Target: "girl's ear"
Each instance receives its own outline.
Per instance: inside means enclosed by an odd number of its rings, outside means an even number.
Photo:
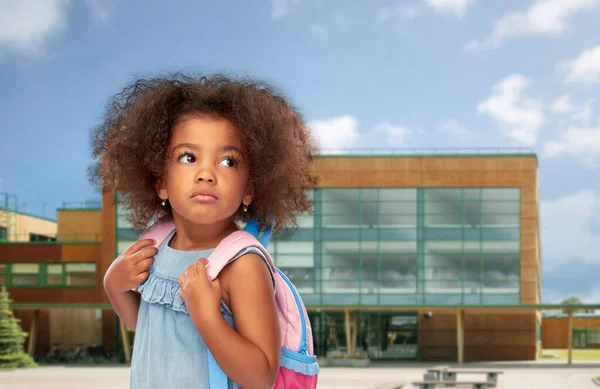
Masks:
[[[253,199],[254,191],[253,186],[250,182],[243,198],[243,203],[247,205],[249,205],[252,203]]]
[[[157,180],[155,187],[157,194],[162,200],[164,200],[168,199],[168,192],[164,184],[162,179],[158,179],[160,180]]]

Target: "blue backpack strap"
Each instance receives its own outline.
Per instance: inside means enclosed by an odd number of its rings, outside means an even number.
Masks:
[[[257,238],[263,247],[267,247],[271,237],[274,224],[274,219],[268,227],[268,228],[263,231],[261,236],[260,234],[261,232],[257,218],[251,218],[248,222],[246,226],[245,231],[250,233]]]
[[[228,378],[219,366],[209,349],[208,351],[208,357],[209,383],[210,389],[228,389]],[[254,218],[251,218],[248,222],[245,230],[257,238],[263,247],[267,248],[272,232],[272,228],[274,223],[274,219],[266,230],[265,229],[259,239],[260,230],[258,221]]]

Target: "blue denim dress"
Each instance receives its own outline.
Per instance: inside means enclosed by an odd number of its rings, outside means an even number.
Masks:
[[[137,321],[131,365],[130,389],[209,389],[208,372],[208,349],[190,317],[183,301],[178,295],[179,287],[178,279],[186,268],[201,258],[208,258],[214,249],[198,251],[181,251],[172,249],[168,245],[174,233],[173,231],[160,245],[153,264],[149,269],[149,278],[139,286],[138,290],[141,294],[141,298]],[[229,325],[234,328],[233,315],[222,301],[221,313]],[[234,259],[250,252],[258,254],[264,257],[258,248],[247,248],[236,255]],[[228,378],[228,389],[243,389],[229,379]]]

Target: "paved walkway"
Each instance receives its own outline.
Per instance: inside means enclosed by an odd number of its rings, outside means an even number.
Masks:
[[[44,366],[33,369],[23,369],[11,371],[0,371],[0,389],[129,389],[129,367],[80,367]],[[472,368],[492,367],[506,372],[499,379],[498,389],[578,389],[599,388],[591,380],[592,376],[600,376],[600,363],[580,365],[568,368],[563,365],[547,364],[536,367],[532,364],[490,365],[471,364],[462,366]],[[372,389],[384,383],[394,383],[400,381],[408,382],[422,379],[423,372],[433,364],[417,364],[411,365],[360,368],[322,368],[318,389]],[[482,376],[464,376],[464,379],[474,378],[479,380]],[[406,389],[413,388],[409,385]]]

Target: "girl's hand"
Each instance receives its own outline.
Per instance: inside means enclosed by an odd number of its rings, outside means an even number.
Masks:
[[[195,263],[187,268],[184,273],[178,279],[180,287],[179,295],[185,303],[189,314],[193,321],[199,329],[203,327],[203,324],[213,320],[220,315],[220,304],[222,299],[220,282],[217,278],[210,283],[206,271],[207,259],[202,258]]]
[[[154,261],[153,256],[157,254],[157,249],[152,246],[156,242],[150,238],[137,241],[121,255],[113,261],[106,273],[104,279],[104,286],[107,293],[116,294],[124,293],[133,289],[146,280],[149,276],[148,269]]]

